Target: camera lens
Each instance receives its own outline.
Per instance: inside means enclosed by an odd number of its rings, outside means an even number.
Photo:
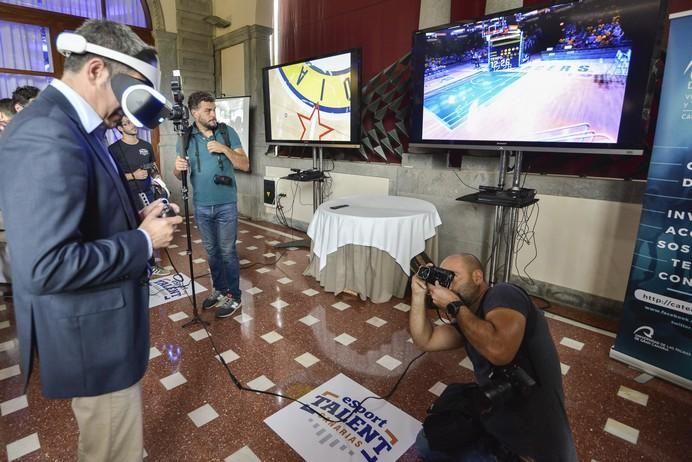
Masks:
[[[418,273],[418,277],[422,279],[427,281],[430,275],[431,269],[430,267],[424,266],[419,268]]]

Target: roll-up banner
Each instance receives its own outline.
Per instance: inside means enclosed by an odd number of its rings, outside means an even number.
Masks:
[[[670,32],[654,143],[640,223],[619,332],[609,356],[692,390],[692,11],[670,15]]]

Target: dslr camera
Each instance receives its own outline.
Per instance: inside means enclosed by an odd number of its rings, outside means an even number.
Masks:
[[[232,186],[233,182],[232,178],[228,176],[222,175],[214,175],[213,180],[215,184],[220,185]]]
[[[494,368],[489,376],[490,382],[481,388],[481,392],[482,407],[489,411],[494,408],[504,404],[516,397],[528,397],[537,382],[533,379],[529,374],[516,364],[512,364],[507,366]]]
[[[449,288],[454,277],[454,272],[438,267],[432,265],[433,263],[429,256],[424,252],[423,252],[411,259],[411,272],[416,274],[416,275],[427,283],[434,285],[437,280],[442,287]]]
[[[417,276],[428,284],[435,285],[435,282],[439,282],[439,285],[444,287],[449,288],[454,278],[454,272],[435,266],[421,266],[417,272]]]

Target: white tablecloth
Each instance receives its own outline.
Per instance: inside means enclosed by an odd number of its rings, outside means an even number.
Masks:
[[[430,203],[419,199],[396,196],[351,196],[326,202],[317,209],[306,233],[312,240],[312,251],[320,260],[318,269],[322,270],[326,265],[328,255],[334,253],[338,248],[350,244],[374,247],[388,253],[398,264],[407,276],[410,272],[410,260],[425,249],[425,241],[436,234],[435,228],[442,223],[435,206]],[[348,207],[333,210],[329,207],[348,203]]]

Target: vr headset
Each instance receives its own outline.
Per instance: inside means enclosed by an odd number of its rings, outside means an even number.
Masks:
[[[170,116],[172,106],[158,90],[160,84],[161,74],[158,68],[144,61],[117,51],[88,42],[83,36],[74,33],[62,32],[57,38],[56,47],[61,54],[67,57],[72,53],[81,54],[90,53],[114,60],[127,66],[143,75],[147,82],[135,78],[126,74],[115,74],[111,80],[111,86],[116,97],[120,101],[123,112],[132,122],[138,128],[146,127],[150,129],[155,128]]]

